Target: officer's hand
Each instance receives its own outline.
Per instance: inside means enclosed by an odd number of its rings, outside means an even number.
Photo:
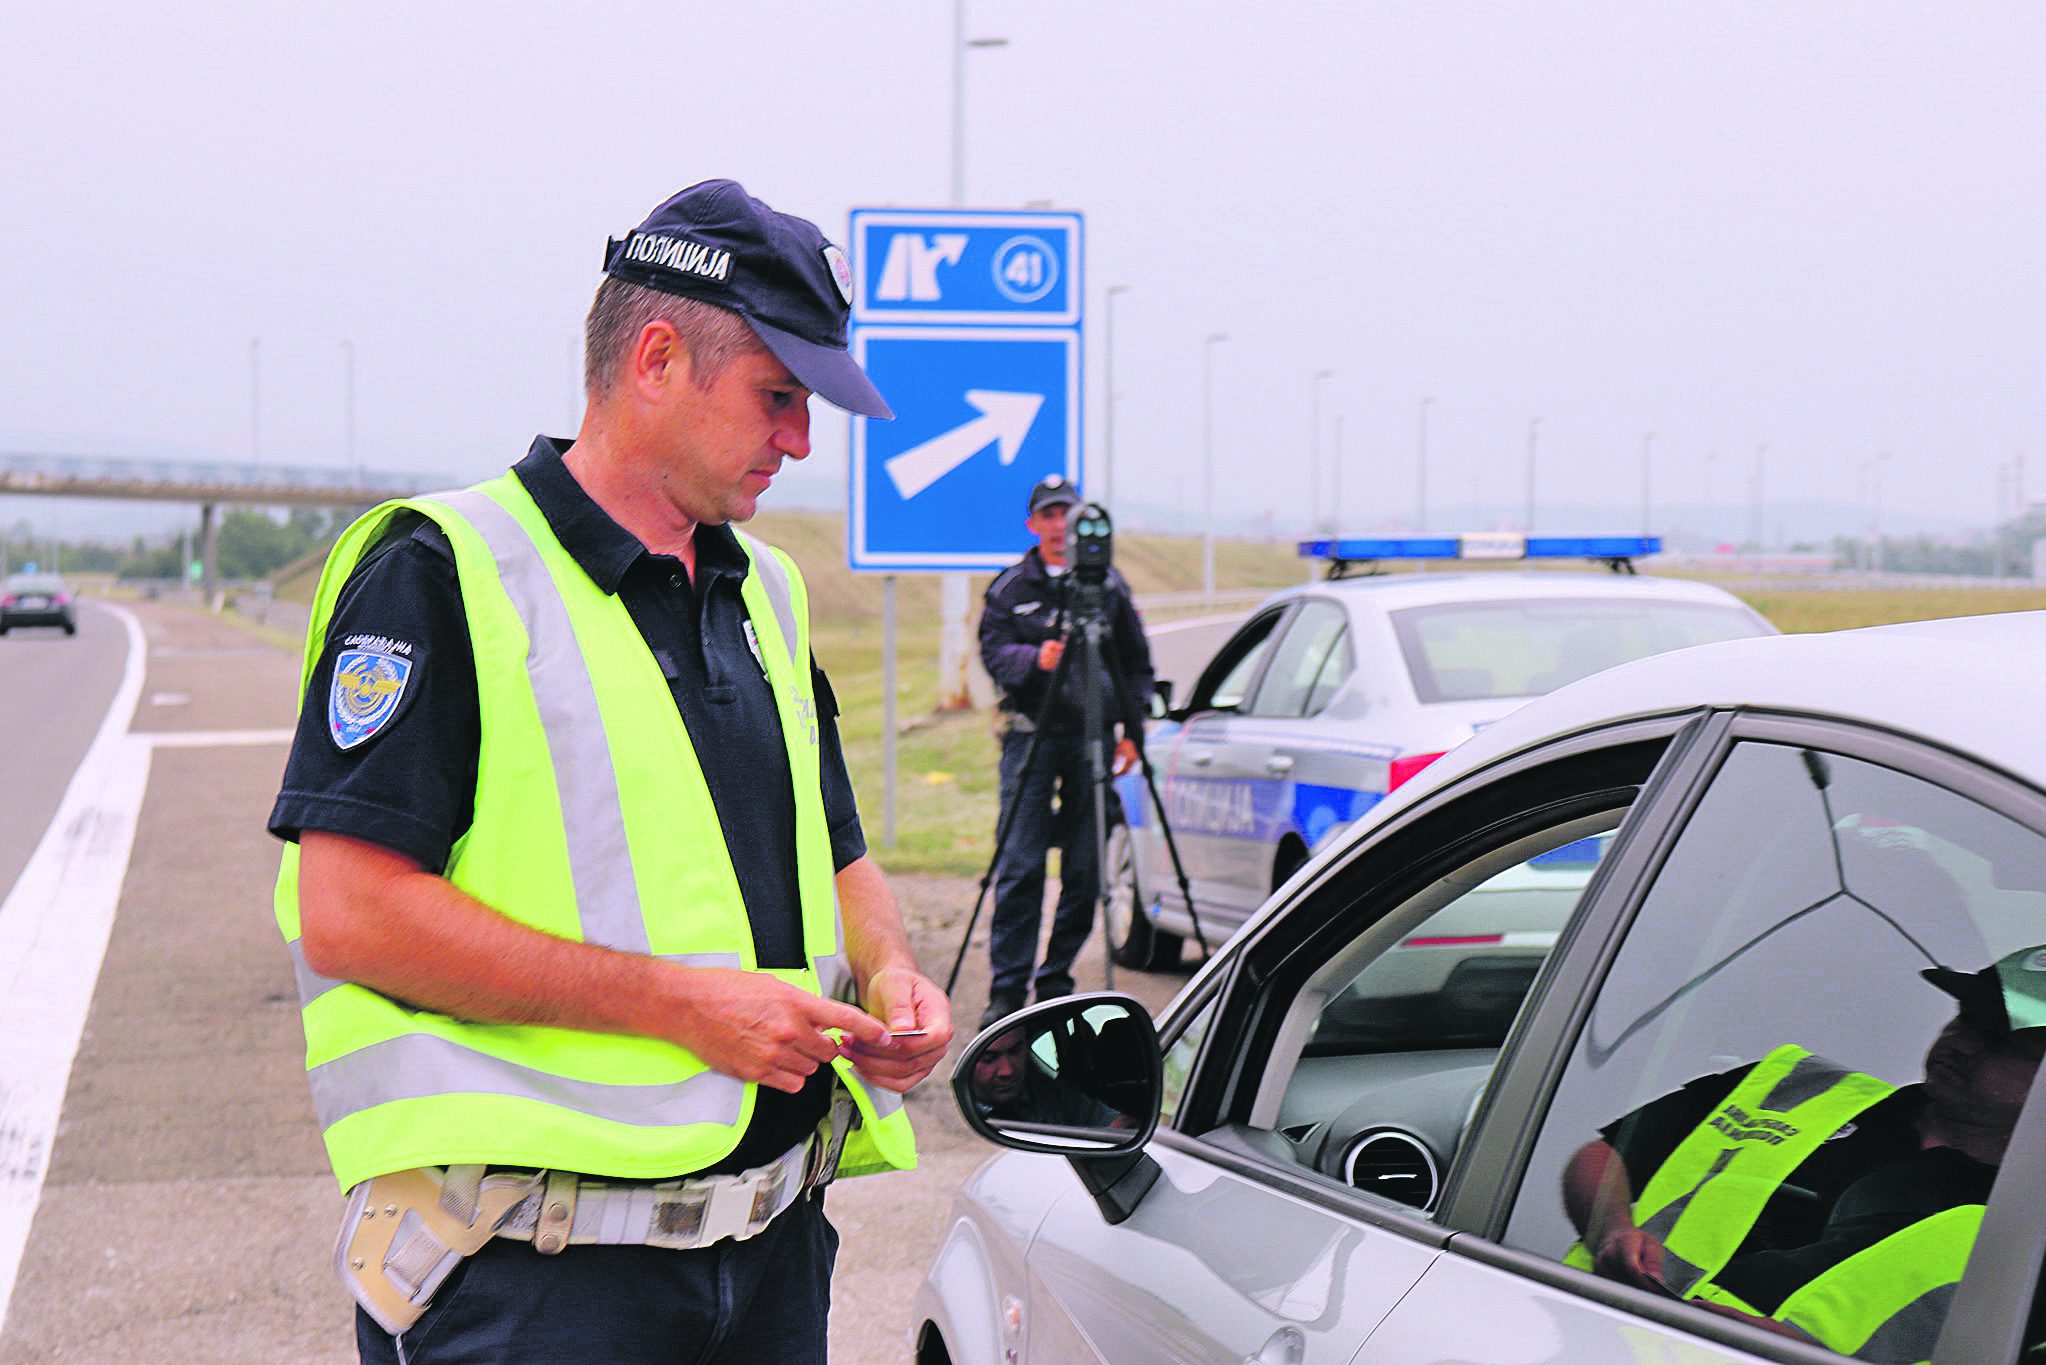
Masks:
[[[1118,742],[1115,752],[1113,764],[1113,775],[1117,777],[1125,775],[1138,764],[1138,752],[1136,744],[1126,737]]]
[[[1046,640],[1040,647],[1037,656],[1037,664],[1041,670],[1049,672],[1056,668],[1063,652],[1063,640]]]
[[[888,1030],[873,1016],[849,1004],[827,999],[766,974],[719,968],[681,968],[672,1008],[656,1034],[686,1048],[719,1073],[794,1094],[817,1068],[842,1053],[841,1042],[824,1030],[842,1030],[852,1041],[885,1047]]]
[[[883,1047],[849,1039],[845,1052],[863,1078],[882,1088],[903,1093],[924,1079],[943,1057],[953,1035],[949,999],[937,985],[911,968],[886,967],[869,978],[866,987],[866,1007],[893,1034],[916,1032],[917,1036],[891,1037]]]
[[[1668,1293],[1672,1290],[1663,1279],[1663,1245],[1654,1235],[1629,1224],[1612,1230],[1599,1245],[1594,1256],[1594,1270],[1599,1275],[1651,1291]]]

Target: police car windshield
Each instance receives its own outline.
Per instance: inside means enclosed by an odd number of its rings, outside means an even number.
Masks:
[[[32,574],[24,573],[11,576],[5,580],[5,588],[10,591],[57,592],[64,590],[64,582],[59,576],[45,574]]]
[[[1596,672],[1636,659],[1690,646],[1763,634],[1766,628],[1741,608],[1700,603],[1582,598],[1445,603],[1390,612],[1419,701],[1432,703],[1541,695]]]

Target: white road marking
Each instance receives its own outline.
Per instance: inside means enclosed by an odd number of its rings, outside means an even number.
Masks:
[[[62,1106],[121,892],[149,770],[151,743],[129,732],[145,674],[146,643],[136,617],[118,606],[101,603],[125,627],[129,649],[122,681],[47,830],[0,909],[0,1324],[4,1322],[44,1180]]]
[[[147,743],[154,748],[225,747],[276,744],[289,745],[297,732],[292,729],[231,731],[166,731],[137,733],[133,738]]]

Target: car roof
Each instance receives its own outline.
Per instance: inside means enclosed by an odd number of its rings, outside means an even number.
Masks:
[[[1505,754],[1606,722],[1713,707],[1747,707],[1846,719],[1920,737],[2046,788],[2046,724],[2038,710],[2038,679],[2046,674],[2046,611],[2027,611],[1896,624],[1845,631],[1753,637],[1688,648],[1619,665],[1528,703],[1458,747],[1403,787],[1387,805],[1402,805]]]
[[[1541,571],[1464,573],[1388,574],[1313,582],[1290,589],[1273,600],[1312,592],[1386,612],[1417,606],[1460,602],[1594,597],[1687,602],[1745,607],[1737,597],[1713,585],[1689,580],[1608,573]]]

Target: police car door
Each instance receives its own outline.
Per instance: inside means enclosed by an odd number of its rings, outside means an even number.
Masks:
[[[1224,929],[1234,929],[1264,898],[1263,891],[1251,894],[1242,872],[1260,829],[1255,813],[1256,783],[1271,780],[1265,766],[1271,748],[1257,745],[1255,720],[1242,714],[1247,701],[1254,695],[1283,624],[1296,604],[1288,601],[1252,617],[1219,651],[1200,677],[1188,702],[1166,777],[1164,800],[1200,913],[1217,917]]]

